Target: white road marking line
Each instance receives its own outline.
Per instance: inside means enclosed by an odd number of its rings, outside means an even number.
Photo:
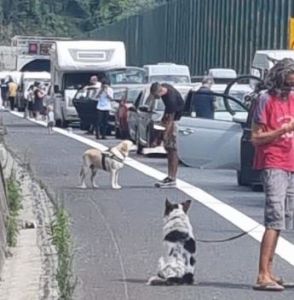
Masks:
[[[250,236],[259,242],[261,242],[264,230],[265,230],[264,226],[254,220],[236,209],[221,201],[204,191],[184,181],[177,179],[177,188],[181,191],[219,215],[237,227],[244,231],[248,231],[258,225],[260,225],[258,231],[257,229],[249,233]],[[160,171],[131,158],[126,158],[126,164],[136,170],[150,177],[160,180],[166,177],[166,174]],[[280,237],[278,245],[277,244],[276,254],[294,267],[294,245],[284,238]],[[54,131],[68,137],[87,145],[103,151],[107,149],[107,147],[101,144],[63,129],[58,128],[54,128]],[[29,120],[42,126],[46,126],[45,121],[38,121],[31,119]],[[22,118],[23,114],[16,112],[10,112],[14,115]]]

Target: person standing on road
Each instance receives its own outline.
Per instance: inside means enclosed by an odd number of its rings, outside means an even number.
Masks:
[[[176,178],[178,166],[177,141],[177,128],[176,123],[180,118],[184,109],[184,101],[180,93],[172,86],[168,84],[161,84],[157,82],[151,85],[150,92],[151,97],[154,97],[154,99],[159,99],[161,98],[165,106],[164,114],[162,119],[162,123],[165,128],[164,136],[163,137],[164,147],[167,153],[168,165],[168,177],[160,181],[155,184],[156,187],[176,187]]]
[[[96,75],[94,75],[90,77],[90,84],[84,87],[84,88],[89,89],[98,89],[96,88],[100,89],[101,87],[101,83]],[[86,134],[91,135],[93,134],[95,129],[96,129],[97,123],[96,125],[97,121],[96,118],[98,117],[96,116],[91,123],[87,132],[86,133]]]
[[[109,115],[111,108],[111,102],[113,99],[113,90],[110,86],[110,82],[105,78],[102,78],[101,83],[101,88],[98,94],[97,110],[97,114],[96,135],[96,139],[100,139],[100,134],[102,139],[106,139],[106,136],[108,127],[108,123]]]
[[[264,220],[265,230],[261,244],[260,251],[259,272],[256,285],[253,288],[257,290],[280,291],[284,290],[285,283],[281,278],[274,276],[272,268],[275,251],[281,230],[286,229],[294,229],[294,93],[292,90],[294,87],[294,60],[290,59],[283,59],[276,64],[268,73],[264,83],[266,89],[266,93],[260,95],[254,111],[252,130],[252,141],[255,146],[254,168],[258,170],[262,170],[262,174],[265,196],[265,216]]]
[[[41,89],[41,85],[40,82],[35,82],[34,95],[34,105],[33,103],[34,109],[33,107],[35,116],[36,119],[39,119],[40,114],[43,110],[43,101],[45,96],[45,92]]]
[[[192,93],[192,107],[193,107],[196,114],[196,117],[210,119],[214,119],[214,114],[216,106],[215,98],[212,93],[211,88],[213,84],[213,79],[209,77],[205,77],[202,82],[202,85],[198,91],[194,93]]]
[[[17,94],[18,85],[14,82],[12,78],[10,77],[8,84],[8,99],[10,103],[10,107],[11,111],[14,111],[15,106],[15,102]]]

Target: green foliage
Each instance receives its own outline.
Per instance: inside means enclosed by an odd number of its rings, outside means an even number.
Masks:
[[[143,9],[148,9],[158,4],[166,2],[168,0],[61,0],[0,0],[0,39],[8,43],[10,38],[14,35],[21,35],[25,34],[29,35],[64,36],[77,36],[81,37],[85,35],[85,32],[110,23],[115,22],[123,18],[136,13]]]
[[[76,285],[76,281],[74,277],[72,269],[73,269],[73,248],[70,231],[70,219],[68,214],[64,208],[58,208],[57,210],[55,219],[51,226],[53,242],[57,250],[58,258],[58,267],[56,277],[58,284],[60,296],[59,299],[66,300],[72,299],[73,293]]]
[[[6,221],[7,241],[8,246],[13,247],[15,247],[17,243],[17,236],[19,231],[18,228],[18,224],[17,220],[19,213],[20,209],[22,209],[21,198],[20,188],[18,183],[16,180],[14,175],[12,175],[9,179],[7,183],[7,200],[8,202],[9,214]]]

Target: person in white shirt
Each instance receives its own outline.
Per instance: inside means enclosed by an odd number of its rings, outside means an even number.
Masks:
[[[92,75],[90,78],[89,82],[90,84],[85,86],[84,89],[93,89],[94,94],[96,88],[100,89],[101,87],[101,83],[96,75]],[[96,123],[94,124],[91,123],[89,128],[86,134],[91,135],[93,134],[96,127],[97,126]]]
[[[113,99],[113,90],[110,86],[110,85],[109,81],[105,78],[104,77],[101,81],[101,88],[97,96],[98,97],[97,108],[97,114],[96,135],[96,139],[100,139],[100,134],[102,139],[106,139],[107,128],[108,126],[109,113],[111,109],[111,102]]]

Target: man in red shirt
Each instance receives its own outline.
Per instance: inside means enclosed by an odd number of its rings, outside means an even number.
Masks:
[[[278,291],[282,291],[286,285],[281,278],[275,277],[272,272],[272,265],[275,251],[281,230],[286,229],[293,229],[294,225],[294,92],[291,91],[294,86],[294,60],[290,59],[283,59],[276,64],[269,72],[265,80],[266,93],[261,94],[256,106],[253,118],[252,133],[252,141],[255,146],[255,152],[254,167],[259,170],[262,170],[262,176],[266,201],[265,202],[265,216],[264,221],[266,229],[261,244],[260,252],[259,271],[257,282],[253,289],[259,290]]]

